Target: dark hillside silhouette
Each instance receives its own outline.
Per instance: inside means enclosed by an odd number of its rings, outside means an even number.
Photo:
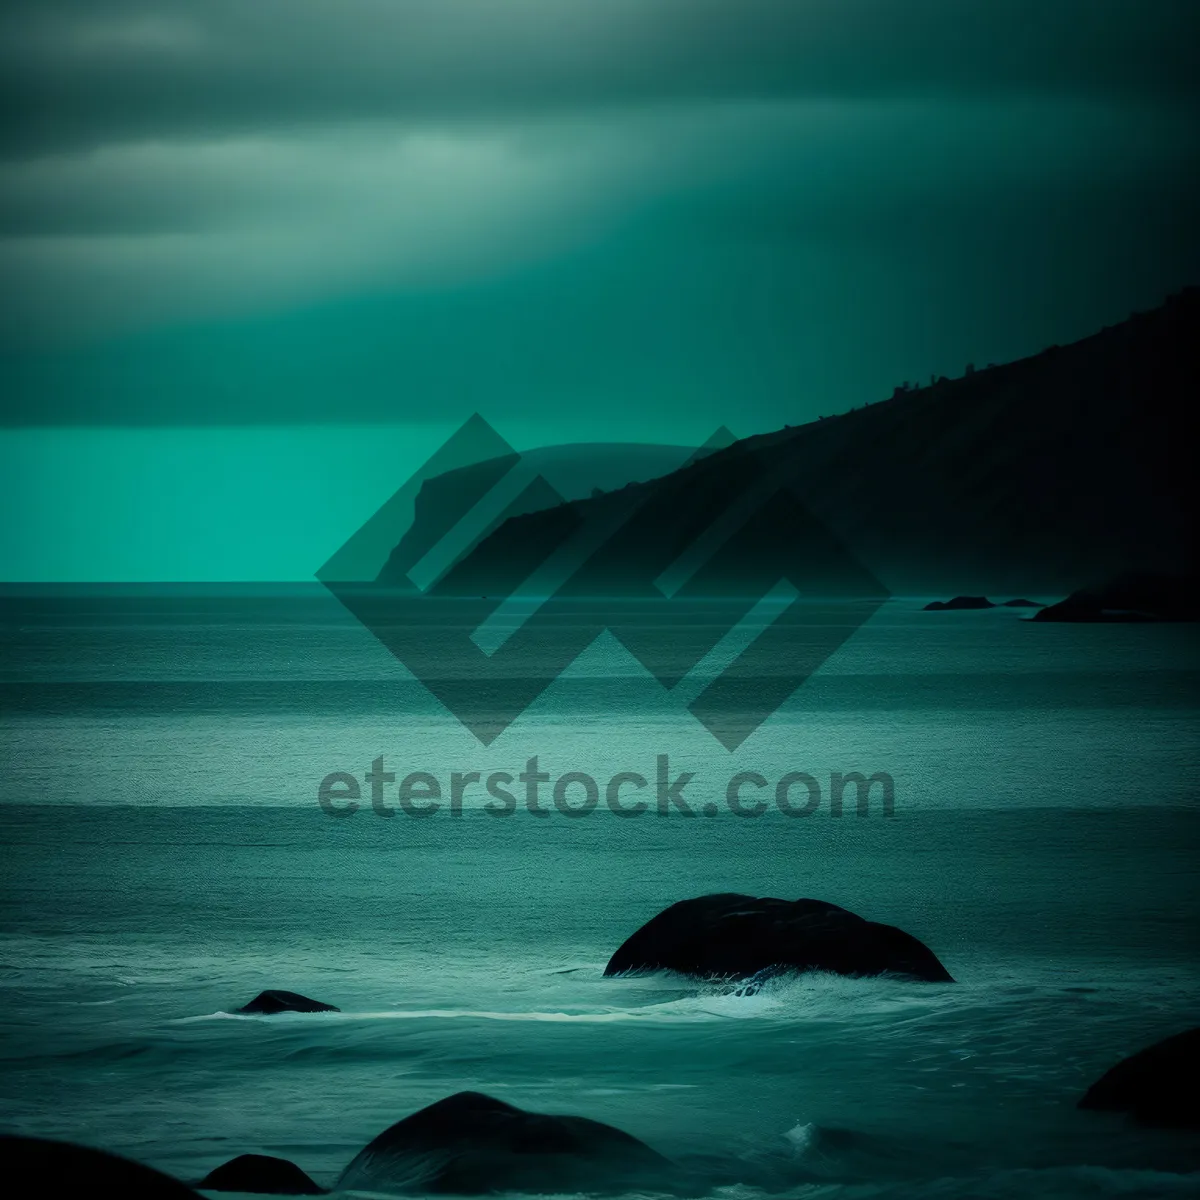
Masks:
[[[672,537],[665,525],[695,526],[697,517],[754,477],[782,482],[892,592],[1055,594],[1128,569],[1194,572],[1196,491],[1191,411],[1200,385],[1200,290],[1194,288],[1079,342],[919,388],[899,388],[890,399],[802,426],[743,440],[656,480],[570,504],[580,521],[624,508],[639,513],[621,542],[627,556]],[[550,509],[506,521],[454,569],[463,586],[484,590],[491,563],[538,557],[532,547],[558,545],[574,522]],[[796,519],[791,505],[773,507],[781,523]]]

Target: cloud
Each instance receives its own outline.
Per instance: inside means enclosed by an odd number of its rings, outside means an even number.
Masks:
[[[995,94],[1147,95],[1194,102],[1199,88],[1192,49],[1200,33],[1200,13],[1192,0],[1008,0],[1004,3],[965,3],[961,0],[466,0],[19,0],[9,0],[0,19],[0,152],[20,156],[135,139],[216,136],[319,123],[377,119],[422,122],[715,101]]]
[[[1062,339],[1185,280],[1200,258],[1191,210],[1200,194],[1192,0],[1004,0],[194,0],[8,0],[0,16],[0,422],[387,419],[420,411],[447,394],[513,412],[553,411],[585,400],[609,411],[685,408],[700,396],[721,424],[728,394],[778,414],[797,387],[821,384],[820,411],[861,400],[912,372],[1037,348],[1037,338]],[[998,331],[993,342],[958,324],[964,312]],[[1056,294],[1074,315],[1062,325],[1048,319]]]
[[[946,108],[931,101],[818,101],[698,106],[647,113],[632,123],[609,113],[514,124],[416,128],[385,125],[177,143],[135,143],[0,165],[0,272],[10,282],[8,304],[0,304],[0,336],[15,341],[231,314],[361,292],[479,286],[513,277],[612,239],[646,236],[706,260],[730,240],[776,243],[927,237],[944,233],[947,221],[976,226],[991,213],[1032,201],[1052,204],[1135,182],[1144,190],[1176,187],[1197,161],[1180,152],[1188,127],[1152,108],[1065,99],[1055,103],[984,98]]]
[[[15,340],[235,313],[273,305],[291,305],[360,290],[476,284],[506,270],[550,258],[603,223],[630,172],[629,153],[623,168],[588,139],[589,150],[564,130],[551,140],[502,129],[442,131],[370,127],[320,135],[260,137],[186,143],[138,143],[0,166],[0,273],[8,283],[6,304],[0,303],[0,332]]]

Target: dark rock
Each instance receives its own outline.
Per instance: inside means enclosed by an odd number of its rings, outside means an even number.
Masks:
[[[480,1093],[462,1092],[426,1107],[385,1130],[357,1155],[340,1177],[337,1188],[474,1195],[496,1192],[614,1192],[680,1189],[683,1174],[674,1164],[637,1139],[613,1127],[586,1118],[531,1113]]]
[[[242,1013],[270,1015],[285,1012],[339,1012],[338,1008],[289,991],[272,989],[261,993],[248,1004],[237,1011]]]
[[[924,611],[961,610],[984,609],[995,607],[994,603],[984,596],[957,596],[947,601],[934,601],[924,606]]]
[[[833,904],[807,898],[792,902],[771,898],[758,899],[738,894],[717,894],[678,902],[654,917],[621,945],[604,969],[607,976],[662,968],[698,977],[746,979],[772,968],[827,971],[850,976],[897,975],[928,982],[953,982],[952,977],[925,944],[898,928],[871,922]]]
[[[16,1190],[13,1195],[67,1197],[73,1200],[86,1200],[119,1197],[123,1200],[200,1200],[198,1193],[186,1185],[161,1172],[113,1154],[60,1141],[0,1135],[0,1173]]]
[[[1168,1127],[1200,1129],[1200,1089],[1196,1086],[1200,1073],[1200,1028],[1194,1028],[1157,1043],[1119,1062],[1090,1087],[1077,1106],[1084,1109],[1127,1112],[1143,1123]]]
[[[277,1195],[324,1195],[326,1190],[316,1185],[307,1174],[289,1160],[260,1154],[243,1154],[215,1168],[197,1186],[206,1190]]]
[[[1146,572],[1126,572],[1103,584],[1076,591],[1059,603],[1044,608],[1034,616],[1034,620],[1052,622],[1200,621],[1200,580],[1196,576],[1174,575]]]
[[[1156,619],[1142,614],[1117,611],[1106,611],[1094,602],[1072,596],[1058,603],[1051,605],[1035,614],[1032,619],[1039,622],[1080,623],[1103,622],[1144,622]]]
[[[1023,598],[1015,598],[1003,602],[1003,606],[1008,607],[1035,608],[1044,608],[1047,606],[1042,603]]]

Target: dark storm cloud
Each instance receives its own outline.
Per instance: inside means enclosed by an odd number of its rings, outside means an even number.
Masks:
[[[691,101],[1033,92],[1194,98],[1198,85],[1194,59],[1200,20],[1195,0],[514,0],[79,0],[9,0],[0,16],[0,151],[18,155],[132,139],[243,132],[292,124],[369,119],[446,120]]]
[[[664,256],[701,273],[731,253],[789,252],[807,244],[874,246],[886,256],[897,243],[938,245],[959,229],[958,242],[989,242],[996,226],[1032,229],[1069,212],[1083,238],[1091,215],[1130,194],[1128,208],[1175,214],[1197,177],[1187,117],[1147,106],[989,98],[946,105],[933,101],[802,101],[646,110],[631,119],[608,112],[567,119],[416,129],[378,124],[271,136],[121,145],[0,165],[0,268],[12,285],[0,307],[0,342],[247,312],[363,291],[452,287],[505,287],[503,306],[531,302],[527,281],[541,263],[606,246],[615,256],[633,253],[646,277]],[[585,295],[602,284],[586,273],[573,287]],[[581,316],[581,348],[590,324]]]
[[[1023,353],[1086,333],[1194,278],[1200,267],[1196,46],[1197,0],[265,0],[0,0],[0,425],[357,421],[596,412],[604,419],[685,412],[747,432],[884,396],[900,378]]]

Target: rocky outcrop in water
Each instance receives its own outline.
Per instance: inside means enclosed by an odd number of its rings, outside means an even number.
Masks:
[[[952,977],[929,948],[901,929],[868,921],[839,906],[813,899],[790,901],[733,894],[717,894],[678,902],[651,919],[621,945],[603,972],[608,976],[661,969],[704,978],[746,979],[772,969],[831,972],[851,976],[895,975],[928,982],[953,982]]]
[[[306,1173],[289,1160],[261,1154],[243,1154],[217,1167],[196,1185],[205,1190],[259,1194],[301,1196],[327,1194]]]
[[[1090,1087],[1077,1106],[1083,1109],[1126,1112],[1145,1124],[1179,1128],[1200,1129],[1200,1089],[1196,1086],[1200,1075],[1200,1028],[1194,1028],[1159,1042],[1117,1063]]]
[[[947,601],[933,601],[924,606],[924,611],[963,610],[986,609],[995,607],[994,603],[985,596],[971,596],[959,595]]]
[[[658,1191],[679,1189],[682,1174],[674,1164],[637,1139],[613,1127],[581,1117],[532,1113],[479,1093],[463,1091],[416,1112],[378,1135],[345,1169],[337,1188],[390,1191],[474,1195],[508,1191],[533,1193]]]
[[[319,1012],[340,1012],[337,1007],[289,991],[272,989],[262,992],[249,1003],[237,1011],[241,1013],[271,1015],[286,1012],[314,1013]]]
[[[113,1154],[60,1141],[0,1135],[0,1177],[15,1189],[12,1195],[47,1197],[69,1197],[73,1200],[107,1200],[110,1196],[122,1200],[201,1200],[193,1189],[161,1172]]]
[[[1049,622],[1128,622],[1147,621],[1192,622],[1200,620],[1200,579],[1195,576],[1175,575],[1145,572],[1126,572],[1105,583],[1076,591],[1060,602],[1044,608],[1034,616],[1034,620]]]

